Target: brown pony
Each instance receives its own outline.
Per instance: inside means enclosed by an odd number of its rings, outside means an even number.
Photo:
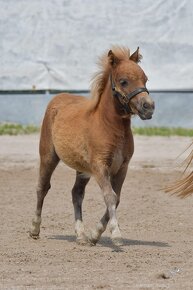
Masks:
[[[154,102],[152,101],[146,88],[147,77],[141,68],[138,64],[140,60],[139,48],[131,55],[127,48],[114,47],[100,59],[100,64],[101,70],[95,77],[92,84],[90,99],[65,93],[58,95],[52,99],[47,108],[42,125],[40,141],[40,163],[39,180],[37,190],[37,206],[35,216],[32,222],[32,228],[30,232],[31,237],[38,238],[40,232],[41,216],[42,208],[44,199],[50,187],[50,180],[53,172],[60,160],[72,168],[76,170],[76,180],[72,190],[72,199],[74,207],[75,217],[75,230],[77,238],[77,242],[96,244],[102,234],[105,230],[108,222],[110,221],[110,229],[113,241],[117,244],[121,243],[121,235],[116,215],[116,209],[119,203],[121,190],[127,171],[128,164],[133,154],[134,149],[133,138],[130,125],[131,120],[131,115],[136,114],[143,120],[151,118],[154,110]],[[86,237],[82,218],[82,204],[84,196],[85,188],[91,176],[95,178],[102,191],[106,205],[106,212],[88,238]]]
[[[167,188],[166,189],[165,191],[170,193],[175,194],[182,198],[184,198],[192,194],[193,194],[193,171],[191,171],[188,175],[179,180],[172,185]],[[193,161],[193,150],[192,150],[189,155],[187,159],[185,161],[187,164],[185,171],[190,167]],[[193,143],[192,144],[193,146]]]

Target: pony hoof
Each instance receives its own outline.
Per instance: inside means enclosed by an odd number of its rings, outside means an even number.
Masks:
[[[116,237],[118,238],[113,238],[112,241],[115,246],[123,246],[124,245],[123,240],[121,237]]]
[[[89,240],[90,244],[93,246],[95,246],[97,244],[98,240],[99,239],[95,239],[91,236],[90,235]]]
[[[98,240],[93,239],[89,238],[89,242],[91,246],[95,246],[97,244]]]
[[[77,244],[82,246],[86,246],[89,245],[90,247],[91,243],[90,241],[86,236],[82,238],[77,238],[76,241]]]
[[[35,240],[39,239],[39,234],[34,234],[31,232],[29,232],[29,236]]]

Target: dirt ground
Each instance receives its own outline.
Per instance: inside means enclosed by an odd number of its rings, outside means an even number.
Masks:
[[[28,136],[0,136],[0,212],[1,216],[0,227],[0,289],[122,289],[173,289],[178,290],[193,289],[193,196],[183,200],[166,194],[161,189],[170,182],[178,177],[181,169],[177,167],[188,153],[179,156],[191,142],[191,138],[143,137],[135,136],[135,152],[123,187],[120,205],[118,209],[118,218],[124,241],[124,245],[116,248],[111,242],[109,230],[104,233],[99,243],[93,247],[77,245],[75,241],[73,208],[71,201],[71,189],[73,185],[75,175],[74,171],[61,164],[57,167],[52,180],[52,188],[46,198],[43,210],[43,219],[40,240],[30,239],[28,233],[35,208],[36,200],[35,188],[37,183],[38,163],[38,134]],[[95,181],[91,180],[87,187],[83,210],[85,225],[88,232],[103,215],[105,208],[102,196]]]

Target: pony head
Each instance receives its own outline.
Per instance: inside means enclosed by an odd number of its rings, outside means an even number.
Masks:
[[[115,96],[118,100],[124,106],[128,112],[138,115],[142,120],[151,119],[154,111],[154,103],[150,96],[148,91],[146,87],[146,83],[148,79],[141,67],[140,68],[139,63],[142,57],[139,51],[139,46],[134,53],[130,55],[129,49],[123,48],[115,47],[108,52],[108,59],[109,71],[111,82],[112,89]]]

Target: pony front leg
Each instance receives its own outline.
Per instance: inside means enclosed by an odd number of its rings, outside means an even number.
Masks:
[[[118,206],[120,201],[120,197],[122,186],[126,176],[128,167],[128,160],[126,160],[122,165],[116,175],[111,176],[111,183],[112,189],[116,194],[116,209]],[[90,240],[91,238],[92,243],[96,244],[97,242],[100,238],[103,232],[105,231],[110,218],[108,207],[104,215],[99,222],[96,227],[97,228],[93,230],[90,235]],[[120,230],[119,229],[117,234],[116,230],[112,232],[112,237],[115,243],[120,245],[122,244],[122,240],[120,232]]]
[[[118,223],[116,215],[116,210],[118,202],[119,204],[118,198],[116,194],[113,190],[111,186],[110,187],[109,191],[104,192],[104,196],[105,202],[106,203],[110,221],[109,220],[109,225],[112,237],[113,242],[117,245],[121,245],[122,243],[122,238]]]
[[[109,221],[109,213],[108,209],[107,209],[104,215],[101,219],[96,226],[96,228],[91,231],[89,239],[90,239],[91,243],[95,245],[99,240],[102,234],[106,229],[107,225]]]
[[[106,229],[108,222],[110,223],[110,230],[112,235],[112,239],[114,243],[118,245],[122,244],[122,239],[117,219],[116,214],[116,209],[119,202],[119,194],[117,197],[117,195],[114,191],[111,185],[110,179],[110,175],[105,171],[104,175],[96,174],[95,175],[97,181],[102,190],[102,191],[107,208],[107,209],[104,215],[98,224],[97,223],[96,229],[91,232],[90,237],[91,242],[95,244],[100,238],[102,234]]]

